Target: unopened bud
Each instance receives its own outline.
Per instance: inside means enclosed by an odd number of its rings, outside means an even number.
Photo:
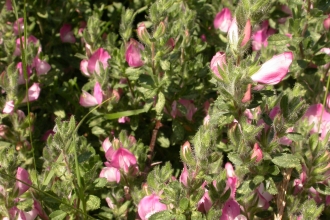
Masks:
[[[242,103],[245,103],[251,101],[252,98],[251,93],[251,84],[248,84],[247,89],[242,100]]]
[[[144,23],[140,23],[138,26],[137,31],[137,35],[140,41],[146,44],[150,44],[150,35]]]
[[[330,166],[330,164],[326,165],[328,166],[321,166],[316,168],[312,171],[312,175],[321,175],[325,173],[325,172],[329,170]]]
[[[180,152],[181,158],[183,162],[190,166],[194,166],[195,164],[195,159],[193,155],[192,149],[189,142],[187,140],[182,146]]]
[[[154,38],[156,39],[164,35],[165,34],[166,26],[165,28],[165,23],[162,21],[157,27],[153,35]]]
[[[251,24],[250,20],[247,20],[244,30],[244,37],[241,43],[242,48],[244,46],[245,46],[250,39],[251,35]]]
[[[258,162],[262,160],[263,156],[262,150],[260,148],[258,144],[259,143],[255,143],[254,145],[253,152],[251,156],[251,159],[255,159],[256,162]]]
[[[327,17],[323,22],[324,29],[328,31],[330,28],[330,15],[328,15],[328,19]]]

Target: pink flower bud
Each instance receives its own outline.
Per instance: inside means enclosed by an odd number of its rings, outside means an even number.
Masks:
[[[251,86],[253,85],[249,84],[248,83],[247,89],[244,95],[244,96],[241,101],[243,102],[241,103],[245,103],[248,102],[252,100],[251,90]]]
[[[130,122],[130,118],[126,116],[124,116],[118,119],[118,123],[123,123],[121,124],[129,123]]]
[[[137,161],[135,155],[133,154],[128,150],[125,148],[121,147],[117,150],[116,150],[112,156],[110,164],[114,167],[118,169],[123,169],[125,173],[128,173],[130,167],[137,167]]]
[[[34,58],[34,59],[32,67],[35,67],[37,75],[43,75],[48,73],[48,72],[51,68],[51,66],[45,61],[41,60],[38,57]]]
[[[219,29],[223,32],[228,32],[230,25],[231,25],[232,17],[230,10],[227,8],[223,8],[222,11],[217,14],[213,22],[214,26],[215,29]]]
[[[263,208],[264,210],[268,209],[269,205],[269,202],[272,200],[273,196],[266,191],[265,190],[264,185],[262,182],[257,189],[256,188],[258,195],[259,198],[258,203],[258,207]]]
[[[265,84],[270,85],[274,85],[279,83],[286,75],[292,62],[293,58],[293,53],[291,52],[284,52],[284,53],[274,56],[270,60],[266,61],[256,73],[251,76],[251,79],[256,82]]]
[[[139,202],[138,207],[138,213],[141,219],[144,220],[148,220],[149,217],[155,213],[162,211],[167,210],[167,206],[159,201],[160,199],[158,195],[152,194],[153,195],[146,196]]]
[[[251,34],[251,24],[250,19],[248,19],[245,26],[244,31],[244,37],[241,43],[241,45],[242,47],[246,45],[246,43],[250,40]]]
[[[225,167],[227,174],[227,178],[230,177],[235,177],[235,174],[234,169],[231,163],[229,162],[228,161],[225,165]]]
[[[5,2],[6,8],[8,11],[12,11],[13,10],[11,0],[6,0],[6,4]]]
[[[207,190],[205,190],[205,192],[203,196],[199,201],[197,205],[197,210],[203,213],[207,213],[211,208],[212,206],[212,202],[210,198]]]
[[[203,125],[208,125],[210,120],[210,115],[208,114],[204,117],[203,121]]]
[[[184,167],[181,174],[179,179],[182,184],[187,187],[188,183],[188,175],[189,175],[186,164],[184,164]]]
[[[20,167],[19,166],[17,170],[16,177],[17,179],[22,181],[30,185],[32,185],[32,183],[30,179],[28,171]],[[16,181],[16,183],[15,188],[19,190],[18,195],[19,196],[23,194],[25,192],[31,187],[19,181]]]
[[[115,182],[119,183],[120,181],[120,172],[117,168],[113,167],[104,167],[101,171],[100,175],[98,176],[101,178],[103,177],[107,179],[108,182]]]
[[[40,92],[41,90],[39,84],[40,83],[33,83],[33,84],[28,90],[28,97],[25,97],[22,101],[22,103],[27,102],[28,99],[29,101],[29,102],[37,100],[39,97]]]
[[[21,85],[26,83],[26,81],[24,77],[22,62],[19,62],[16,67],[17,67],[17,68],[19,72],[19,74],[17,82],[18,85]],[[32,71],[31,67],[27,66],[27,72],[28,78],[32,73]]]
[[[18,18],[17,22],[16,20],[13,27],[14,34],[16,35],[16,36],[23,33],[24,31],[24,19],[22,18]]]
[[[222,212],[222,216],[221,214],[220,220],[232,220],[236,218],[236,217],[240,215],[240,207],[236,200],[235,200],[231,198],[228,200],[227,200],[223,207]]]
[[[237,22],[235,17],[232,21],[228,31],[228,35],[229,43],[235,48],[237,47],[238,39],[239,41],[238,27]]]
[[[215,56],[214,55],[211,61],[210,66],[210,67],[212,71],[215,75],[217,77],[220,79],[222,79],[221,74],[220,76],[219,72],[218,68],[221,68],[223,71],[224,69],[223,65],[226,65],[226,56],[224,52],[217,52]]]
[[[82,60],[80,63],[80,69],[83,74],[89,77],[90,75],[87,68],[88,66],[88,60]]]
[[[150,36],[146,27],[144,23],[143,22],[139,24],[137,30],[137,35],[141,41],[145,43],[150,42]]]
[[[80,96],[80,99],[79,104],[83,106],[84,107],[90,107],[101,104],[103,100],[103,92],[99,83],[97,81],[94,86],[93,95],[85,91],[81,91],[84,93]]]
[[[328,19],[327,17],[323,22],[324,29],[327,31],[330,29],[330,15],[328,15]]]
[[[263,156],[262,150],[261,149],[258,144],[259,143],[255,143],[254,145],[253,152],[251,156],[251,159],[256,158],[255,160],[257,163],[262,160]]]
[[[14,108],[14,101],[12,100],[8,101],[5,103],[5,106],[2,112],[5,114],[11,114],[13,112]]]
[[[139,67],[143,65],[144,63],[142,59],[141,53],[144,49],[144,46],[140,43],[133,39],[130,39],[130,41],[128,45],[126,50],[125,57],[127,62],[130,67]]]
[[[166,44],[170,49],[171,50],[173,50],[175,46],[175,40],[173,38],[169,38],[169,39]]]
[[[104,69],[106,69],[108,66],[108,60],[112,57],[108,54],[109,53],[102,48],[99,48],[98,50],[93,53],[93,55],[89,58],[88,62],[87,69],[90,74],[92,74],[95,72],[98,74],[100,74],[100,69],[99,62],[102,63]],[[84,65],[86,65],[85,63]],[[85,75],[87,75],[86,73]]]
[[[62,42],[65,43],[75,43],[76,41],[76,40],[72,31],[72,26],[69,24],[65,24],[61,27],[60,32],[60,37]]]

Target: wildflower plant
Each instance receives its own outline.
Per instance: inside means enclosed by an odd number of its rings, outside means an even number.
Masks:
[[[330,109],[328,72],[330,67],[329,14],[330,1],[320,0],[293,1],[251,0],[216,1],[212,0],[186,1],[179,0],[93,1],[28,1],[2,0],[0,4],[0,85],[2,94],[0,100],[0,218],[5,219],[194,219],[325,219],[330,215],[329,152]]]

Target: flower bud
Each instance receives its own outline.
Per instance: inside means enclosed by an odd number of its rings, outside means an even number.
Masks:
[[[242,48],[244,46],[245,46],[250,39],[251,35],[251,24],[250,19],[248,19],[245,26],[244,31],[244,37],[241,43]]]
[[[207,190],[205,190],[205,192],[203,196],[199,201],[197,205],[197,210],[203,213],[207,213],[211,208],[212,206],[212,202],[210,198]]]
[[[220,74],[218,68],[220,67],[224,72],[224,65],[226,65],[226,56],[224,52],[217,52],[215,56],[214,55],[211,61],[210,66],[210,67],[212,71],[215,75],[217,77],[220,79],[222,79],[221,75]]]
[[[113,167],[104,167],[101,171],[100,175],[98,176],[101,178],[103,177],[107,179],[108,182],[115,182],[119,183],[120,181],[120,172],[117,168]]]
[[[140,23],[138,26],[137,31],[137,35],[140,41],[146,44],[149,44],[150,42],[150,35],[144,23]]]
[[[165,34],[166,26],[165,28],[165,23],[162,21],[157,27],[153,34],[153,36],[156,40],[157,39]]]
[[[255,143],[254,145],[253,152],[251,156],[251,159],[254,159],[255,157],[255,160],[257,163],[262,160],[263,156],[262,150],[260,148],[258,144],[259,143]]]
[[[256,73],[251,76],[251,79],[256,82],[269,85],[274,85],[279,83],[286,75],[292,62],[293,58],[293,53],[291,52],[284,52],[284,53],[274,56],[270,60],[266,61]]]
[[[330,15],[328,15],[328,19],[327,17],[323,22],[324,29],[327,31],[330,29]]]
[[[191,166],[195,165],[195,159],[193,154],[192,149],[189,142],[187,140],[182,146],[180,151],[180,155],[183,162],[184,163],[188,164],[189,165],[193,165]]]
[[[227,8],[223,8],[222,11],[217,14],[213,22],[214,23],[214,27],[215,29],[219,29],[223,32],[228,32],[230,25],[231,25],[232,17],[230,10]]]
[[[75,38],[73,33],[72,30],[72,26],[69,24],[65,24],[61,27],[60,32],[60,37],[62,42],[65,43],[74,43],[76,42],[76,38]]]
[[[248,102],[252,100],[251,91],[251,84],[248,84],[247,89],[242,100],[241,99],[242,103],[244,103]]]
[[[22,182],[18,181],[16,181],[15,188],[19,190],[18,195],[19,196],[23,194],[25,192],[31,187],[25,184],[25,183],[32,185],[32,183],[30,179],[28,171],[20,167],[19,166],[17,170],[16,177],[17,179],[22,181],[24,181]]]
[[[167,210],[167,206],[164,204],[160,202],[160,200],[159,196],[158,196],[154,194],[146,196],[139,202],[138,207],[138,213],[141,219],[144,220],[148,220],[150,216],[157,212],[164,211],[162,210]]]
[[[8,101],[5,103],[5,106],[2,112],[5,114],[11,114],[13,112],[14,108],[14,101],[12,100]]]
[[[228,31],[228,39],[230,44],[233,49],[237,49],[238,40],[239,40],[238,28],[236,18],[234,18],[233,21],[232,21]]]
[[[128,44],[126,51],[125,56],[127,62],[130,67],[139,67],[143,65],[144,63],[142,59],[141,53],[144,48],[144,46],[140,43],[133,39],[132,38]]]
[[[181,174],[179,179],[182,184],[187,187],[188,183],[188,178],[189,172],[188,172],[186,164],[184,162],[184,167]]]

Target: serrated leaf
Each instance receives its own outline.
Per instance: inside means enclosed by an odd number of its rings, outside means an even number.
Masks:
[[[287,168],[294,168],[300,166],[300,160],[295,156],[291,154],[287,154],[283,153],[278,156],[275,156],[272,160],[273,163],[280,167]]]
[[[275,46],[279,46],[288,44],[290,40],[287,36],[280,34],[273,34],[275,35],[271,35],[268,39],[268,44],[273,46],[273,45]]]
[[[189,200],[188,199],[184,197],[184,198],[181,199],[179,203],[179,206],[182,211],[186,210],[188,208],[189,204]]]
[[[167,220],[172,220],[173,218],[173,216],[171,212],[167,210],[159,212],[158,212],[152,215],[147,219],[150,220],[160,220],[158,219]]]
[[[93,195],[89,195],[88,198],[86,205],[87,203],[87,210],[90,211],[95,210],[100,208],[100,204],[101,202],[99,197]]]
[[[229,153],[228,156],[229,160],[234,164],[238,166],[242,165],[243,163],[241,159],[238,154],[233,153]]]
[[[289,134],[288,132],[285,136],[289,139],[295,142],[297,142],[303,139],[303,137],[300,133],[290,132]]]
[[[57,210],[53,212],[48,216],[53,220],[60,220],[64,219],[67,215],[67,213],[62,211],[63,210]]]
[[[96,184],[94,186],[99,188],[103,188],[107,183],[107,179],[105,178],[98,178],[92,183]]]
[[[160,62],[161,68],[165,71],[170,70],[170,62],[167,60],[161,60]]]

